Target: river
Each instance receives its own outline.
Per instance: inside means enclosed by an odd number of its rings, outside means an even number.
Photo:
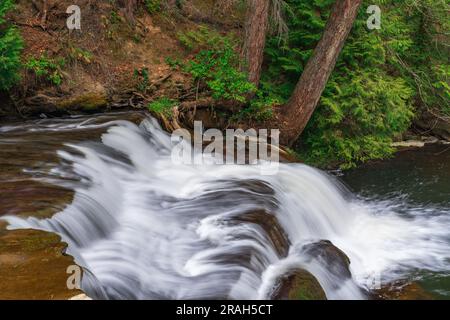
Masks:
[[[120,113],[37,120],[16,123],[0,124],[0,218],[8,223],[8,229],[33,228],[57,233],[69,244],[68,251],[85,270],[82,289],[93,298],[108,299],[200,299],[205,298],[270,299],[279,277],[295,267],[305,269],[316,277],[329,299],[366,299],[365,292],[400,279],[419,281],[435,298],[450,298],[450,178],[450,151],[447,146],[434,146],[399,153],[394,159],[371,163],[339,175],[326,173],[302,164],[281,164],[277,176],[261,176],[258,166],[226,165],[222,166],[173,164],[170,157],[170,136],[161,130],[155,121],[143,113]],[[350,257],[351,278],[330,271],[319,260],[306,258],[305,251],[306,246],[321,240],[329,240]]]

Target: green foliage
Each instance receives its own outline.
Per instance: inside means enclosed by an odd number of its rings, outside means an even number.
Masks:
[[[134,72],[134,77],[136,81],[137,79],[137,90],[142,93],[146,93],[148,89],[150,84],[149,73],[148,68],[142,68],[140,69],[135,69]]]
[[[448,0],[424,0],[388,1],[378,1],[383,4],[386,14],[381,36],[385,41],[388,61],[393,70],[403,77],[414,90],[416,105],[419,109],[432,109],[437,113],[449,114],[449,74],[450,64],[448,47],[449,43],[450,20],[448,14],[450,9]]]
[[[196,31],[192,31],[183,34],[179,34],[180,41],[189,49],[201,49],[192,60],[185,65],[184,70],[192,75],[197,84],[204,83],[211,90],[213,98],[217,100],[223,99],[228,100],[233,100],[241,102],[245,102],[248,94],[256,91],[255,86],[247,80],[247,76],[244,72],[240,71],[240,59],[238,54],[235,49],[236,45],[231,37],[223,36],[205,27],[201,27]]]
[[[363,2],[357,19],[320,101],[319,105],[301,139],[300,152],[304,159],[319,165],[339,164],[344,168],[349,168],[362,161],[390,156],[394,150],[390,147],[393,137],[407,130],[415,112],[426,106],[445,111],[449,101],[448,80],[449,73],[448,50],[445,46],[444,35],[448,30],[448,4],[448,0],[372,0]],[[263,83],[268,83],[265,89],[275,96],[288,99],[323,32],[333,0],[287,0],[291,13],[287,18],[289,33],[284,41],[280,42],[278,37],[269,38],[266,51],[268,69],[263,76]],[[381,30],[368,31],[366,23],[369,16],[364,9],[373,4],[380,5],[382,12],[382,23]]]
[[[146,10],[151,14],[153,14],[160,11],[161,9],[161,0],[145,0],[144,2]]]
[[[181,67],[183,66],[183,62],[178,58],[167,57],[166,59],[165,57],[165,61],[169,66],[172,70],[176,70]]]
[[[114,25],[123,22],[123,20],[119,14],[116,10],[111,10],[110,14],[109,19],[110,24]]]
[[[37,58],[32,58],[27,61],[25,65],[26,68],[34,73],[38,78],[42,78],[48,81],[52,84],[57,86],[61,85],[63,78],[62,71],[62,67],[66,64],[63,58],[57,59],[50,58],[45,54]]]
[[[231,120],[236,121],[244,120],[257,121],[263,121],[271,119],[273,115],[273,107],[282,104],[280,98],[270,94],[269,95],[265,95],[262,90],[258,90],[256,93],[254,98],[250,101],[249,105],[245,107],[239,112],[233,116]]]
[[[344,84],[340,83],[342,75],[336,74],[330,80],[317,111],[305,132],[304,141],[308,151],[303,155],[306,161],[322,165],[333,163],[340,163],[342,168],[350,168],[358,163],[373,159],[389,157],[394,150],[390,146],[392,141],[392,137],[406,130],[410,126],[410,121],[414,114],[408,104],[412,95],[412,91],[401,78],[394,78],[384,75],[375,75],[359,71],[348,75],[349,83]]]
[[[239,101],[240,102],[245,102],[247,94],[255,91],[255,86],[247,80],[247,75],[238,69],[238,60],[235,52],[231,47],[227,46],[221,50],[203,50],[187,65],[186,70],[198,81],[204,81],[212,92],[212,97],[217,100],[222,99]]]
[[[198,51],[202,49],[206,49],[219,50],[230,44],[234,40],[230,37],[225,37],[215,30],[204,25],[200,25],[197,29],[186,31],[188,32],[180,32],[177,34],[179,42],[189,50],[194,50]]]
[[[91,64],[92,62],[93,56],[92,52],[83,49],[78,47],[72,46],[70,46],[69,51],[69,56],[70,60],[74,61],[78,61],[82,62],[86,64]]]
[[[177,101],[173,100],[170,99],[166,97],[162,97],[157,100],[154,101],[148,105],[148,109],[153,112],[161,114],[168,117],[171,117],[173,113],[173,108],[177,103]]]
[[[442,111],[445,115],[450,116],[450,64],[440,65],[434,66],[434,74],[435,78],[432,84],[433,88],[437,91],[440,92],[437,96],[442,98],[444,101],[442,105]]]
[[[2,0],[0,3],[0,90],[4,90],[8,89],[19,80],[19,73],[21,65],[20,57],[23,46],[23,41],[18,31],[13,27],[8,26],[5,19],[5,15],[13,6],[13,0]]]

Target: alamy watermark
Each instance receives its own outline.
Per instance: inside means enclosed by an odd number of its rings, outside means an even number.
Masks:
[[[70,275],[67,279],[66,284],[68,289],[71,290],[79,290],[81,289],[82,271],[81,267],[77,265],[71,265],[67,267],[66,273]]]
[[[72,5],[67,8],[66,13],[71,15],[67,18],[66,23],[66,25],[69,30],[81,30],[81,10],[79,6],[75,5]]]
[[[244,131],[243,129],[227,129],[225,132],[225,138],[222,131],[218,129],[213,129],[203,130],[203,125],[201,121],[194,121],[194,133],[193,138],[190,131],[183,129],[179,129],[173,132],[171,139],[172,145],[172,150],[171,157],[174,164],[195,165],[213,164],[216,165],[245,165],[243,164],[258,166],[262,175],[274,175],[278,173],[280,159],[279,138],[280,133],[278,129],[249,129]]]
[[[371,5],[367,8],[366,13],[370,14],[369,18],[367,20],[367,28],[370,30],[377,30],[381,29],[381,8],[377,5]]]
[[[71,15],[66,19],[66,25],[69,30],[81,30],[81,8],[77,5],[72,5],[67,8],[66,13]],[[367,28],[370,30],[377,30],[381,29],[381,8],[377,5],[371,5],[367,7],[366,13],[371,14],[367,20]]]

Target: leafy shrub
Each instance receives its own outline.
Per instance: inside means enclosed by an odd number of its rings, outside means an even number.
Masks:
[[[177,102],[166,97],[162,97],[152,102],[148,105],[148,109],[153,112],[161,114],[168,117],[172,116],[173,107],[175,106]]]
[[[183,34],[179,34],[180,41],[189,49],[200,49],[193,59],[185,65],[184,70],[192,75],[197,84],[204,83],[211,90],[213,98],[217,100],[223,99],[228,100],[233,100],[241,102],[245,102],[248,94],[256,91],[255,86],[247,80],[247,74],[240,70],[240,60],[239,55],[234,48],[236,47],[231,37],[223,36],[205,27],[201,27],[196,31],[191,31]]]
[[[13,6],[13,0],[2,0],[0,3],[0,90],[9,89],[13,84],[19,80],[19,73],[21,66],[20,56],[23,46],[23,41],[18,31],[14,27],[6,26],[5,15]]]
[[[147,68],[142,68],[140,69],[135,69],[134,72],[134,78],[138,81],[137,85],[137,89],[139,92],[146,93],[149,87],[150,83],[149,72]]]
[[[56,60],[51,58],[44,54],[38,58],[31,58],[26,62],[25,67],[29,70],[33,71],[38,78],[42,78],[48,81],[52,84],[58,86],[62,84],[63,76],[61,70],[65,63],[64,59],[60,59]]]

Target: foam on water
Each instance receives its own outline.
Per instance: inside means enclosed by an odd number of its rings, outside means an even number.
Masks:
[[[102,138],[102,143],[72,146],[74,152],[59,152],[60,157],[71,164],[70,174],[67,167],[54,168],[54,173],[63,176],[75,174],[82,182],[76,185],[73,203],[50,219],[40,220],[35,218],[23,219],[13,216],[2,217],[9,223],[9,229],[34,228],[58,233],[69,245],[68,251],[87,272],[83,280],[83,289],[94,298],[124,299],[199,299],[204,298],[263,299],[269,298],[280,275],[300,267],[310,271],[319,280],[329,299],[364,299],[360,286],[366,289],[379,281],[388,282],[415,269],[450,271],[450,213],[436,210],[432,214],[422,215],[423,209],[411,209],[407,218],[398,214],[395,205],[388,203],[363,201],[351,196],[337,180],[314,168],[299,164],[281,164],[277,176],[261,176],[259,166],[227,165],[182,165],[172,163],[170,155],[171,146],[170,137],[151,119],[147,119],[139,126],[123,121],[108,124],[109,128]],[[351,258],[352,279],[343,279],[333,274],[318,262],[305,259],[300,248],[305,244],[323,239],[330,240]],[[275,215],[291,243],[287,257],[280,257],[264,230],[251,223],[229,223],[235,217],[256,210],[264,210]],[[249,187],[248,184],[263,183],[270,191],[262,191]],[[63,129],[78,128],[74,122]]]

